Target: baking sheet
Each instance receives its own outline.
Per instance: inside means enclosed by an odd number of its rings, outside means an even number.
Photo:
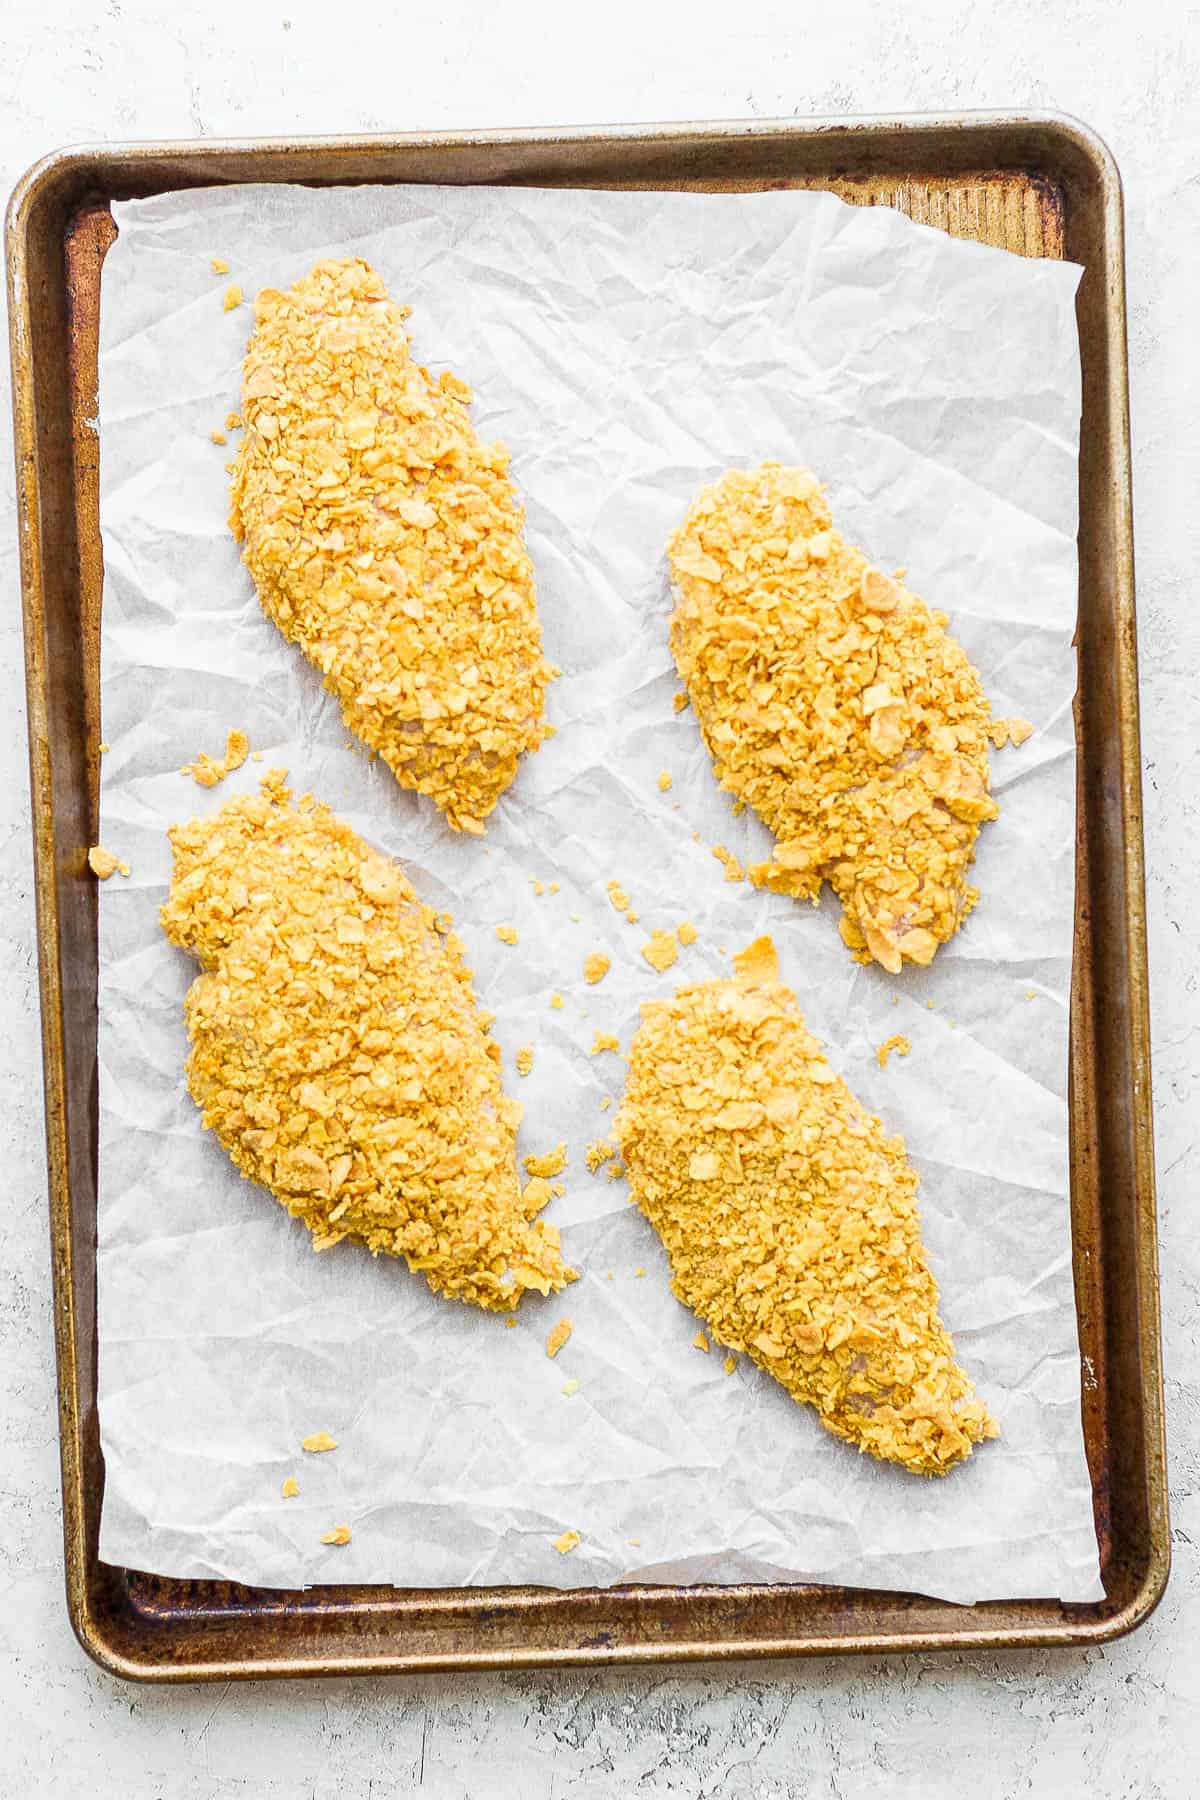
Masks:
[[[951,1599],[1100,1596],[1088,1470],[1083,1455],[1067,1197],[1067,1013],[1073,900],[1075,515],[1079,380],[1071,266],[1020,260],[821,195],[692,196],[445,188],[321,190],[247,187],[168,195],[114,208],[121,234],[104,267],[101,369],[102,521],[105,545],[102,838],[133,864],[101,891],[100,1422],[107,1470],[100,1554],[123,1566],[289,1587],[341,1579],[407,1585],[817,1579],[919,1590]],[[567,1192],[551,1212],[583,1277],[564,1297],[522,1306],[517,1328],[435,1301],[422,1282],[347,1245],[314,1258],[306,1232],[238,1178],[200,1125],[182,1082],[182,997],[195,966],[161,940],[154,917],[170,872],[164,824],[213,807],[262,772],[254,763],[209,794],[177,772],[232,725],[404,862],[422,895],[453,910],[526,1113],[521,1152],[570,1144]],[[481,844],[455,837],[353,746],[315,675],[264,621],[225,527],[226,456],[207,436],[236,402],[249,311],[222,311],[224,285],[286,284],[330,252],[366,255],[408,304],[417,355],[472,380],[477,429],[508,442],[528,512],[548,653],[565,671],[550,696],[558,737],[526,765]],[[623,1191],[581,1163],[624,1065],[586,1054],[597,1029],[631,1035],[641,998],[728,967],[728,954],[765,928],[835,1066],[907,1141],[921,1173],[924,1230],[959,1350],[1005,1433],[940,1484],[859,1459],[745,1362],[731,1375],[691,1346],[696,1322],[670,1297],[661,1250]],[[992,758],[1003,817],[980,841],[981,907],[932,969],[893,980],[846,958],[829,902],[816,911],[725,881],[710,845],[762,857],[767,835],[718,793],[691,714],[673,715],[662,543],[699,485],[729,465],[771,455],[820,470],[841,528],[951,615],[1000,712],[1038,723],[1030,743]],[[674,971],[656,976],[637,953],[651,929],[686,917],[701,931]],[[615,875],[632,891],[638,925],[613,913],[603,887]],[[545,1332],[566,1311],[576,1330],[556,1362],[543,1355]],[[323,1427],[340,1440],[333,1456],[303,1458],[298,1440]],[[614,959],[603,985],[585,987],[581,961],[595,947]],[[900,1030],[914,1051],[879,1071],[874,1046]],[[322,1548],[319,1534],[342,1521],[355,1533],[346,1550]],[[550,1542],[567,1525],[584,1535],[567,1559]],[[527,1081],[512,1070],[517,1045],[537,1049]],[[501,921],[521,931],[515,951],[494,938]]]

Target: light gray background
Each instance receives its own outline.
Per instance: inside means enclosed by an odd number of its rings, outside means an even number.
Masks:
[[[151,1690],[123,1686],[94,1669],[73,1643],[63,1603],[13,487],[9,458],[0,463],[0,682],[0,1013],[5,1063],[0,1148],[9,1177],[0,1267],[0,1795],[318,1797],[522,1795],[522,1800],[678,1795],[719,1800],[858,1795],[1003,1797],[1087,1793],[1105,1800],[1181,1800],[1195,1792],[1200,1723],[1197,1469],[1200,1465],[1200,1254],[1183,1201],[1199,1164],[1200,1017],[1193,921],[1200,856],[1189,777],[1199,758],[1192,700],[1200,632],[1190,576],[1197,560],[1200,380],[1193,316],[1200,273],[1200,11],[1175,0],[1000,7],[967,0],[809,8],[767,0],[742,15],[722,0],[577,8],[532,0],[363,7],[338,38],[339,9],[311,0],[260,6],[212,0],[190,18],[156,0],[9,0],[0,11],[0,172],[5,190],[43,149],[82,139],[1021,106],[1072,110],[1108,137],[1126,180],[1156,1094],[1175,1570],[1163,1607],[1135,1638],[1092,1652],[589,1674]]]

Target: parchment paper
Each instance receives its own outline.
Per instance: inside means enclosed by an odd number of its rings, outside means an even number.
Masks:
[[[1082,1426],[1068,1217],[1067,1016],[1073,897],[1076,465],[1080,390],[1072,266],[1025,261],[821,195],[700,196],[438,188],[338,190],[241,186],[117,206],[120,238],[104,265],[101,378],[102,520],[105,548],[102,840],[133,866],[101,889],[99,1310],[101,1432],[107,1472],[100,1554],[147,1571],[283,1586],[341,1580],[407,1585],[824,1579],[972,1599],[1030,1594],[1084,1600],[1101,1594]],[[550,1211],[583,1278],[562,1297],[523,1303],[516,1326],[437,1299],[401,1265],[347,1244],[315,1257],[306,1231],[234,1172],[185,1092],[182,1000],[196,966],[161,937],[155,914],[169,882],[168,822],[213,809],[278,763],[404,863],[421,895],[454,914],[525,1112],[521,1152],[570,1145],[565,1195]],[[351,742],[316,675],[263,618],[226,525],[227,450],[208,438],[235,406],[251,309],[222,310],[225,286],[286,285],[332,253],[366,256],[407,304],[418,358],[472,382],[479,433],[506,440],[525,501],[548,654],[565,670],[549,701],[559,735],[524,766],[481,842],[454,835]],[[692,1345],[697,1322],[670,1295],[663,1252],[620,1183],[586,1173],[583,1147],[608,1129],[625,1064],[588,1053],[597,1028],[630,1039],[641,1000],[728,969],[731,953],[765,930],[836,1068],[906,1141],[920,1173],[924,1231],[958,1350],[1004,1430],[945,1481],[923,1481],[855,1454],[743,1360],[733,1375]],[[719,793],[691,711],[674,716],[663,543],[702,482],[767,457],[812,465],[826,481],[839,527],[949,615],[1001,713],[1035,721],[1033,740],[992,757],[1002,816],[979,840],[980,907],[930,971],[860,969],[841,946],[832,902],[816,910],[727,882],[710,846],[763,859],[768,835]],[[208,793],[178,771],[237,725],[266,757]],[[651,929],[691,918],[700,938],[664,976],[638,954]],[[626,883],[641,919],[628,925],[604,894],[610,877]],[[875,1047],[897,1031],[912,1039],[911,1057],[877,1067]],[[581,964],[594,948],[613,958],[604,984],[586,987]],[[323,1428],[340,1442],[335,1454],[303,1456],[299,1440]],[[564,1312],[575,1334],[554,1362],[543,1340]],[[336,1522],[353,1528],[345,1550],[318,1542]],[[566,1526],[583,1534],[569,1557],[551,1547]],[[521,1081],[513,1057],[533,1043],[534,1073]],[[496,941],[498,923],[517,925],[519,948]]]

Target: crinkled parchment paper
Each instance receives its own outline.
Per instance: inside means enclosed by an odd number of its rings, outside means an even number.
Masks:
[[[1078,269],[1015,258],[822,195],[691,196],[484,189],[230,187],[122,205],[102,284],[101,438],[105,559],[102,840],[133,866],[101,889],[99,1304],[104,1558],[154,1572],[286,1586],[345,1579],[410,1585],[815,1579],[919,1590],[963,1602],[999,1596],[1098,1597],[1097,1552],[1083,1446],[1068,1212],[1067,1034],[1073,888]],[[307,1232],[234,1172],[187,1097],[182,999],[196,968],[161,937],[156,916],[169,879],[168,822],[216,807],[278,763],[406,865],[420,894],[454,914],[525,1112],[521,1153],[569,1144],[566,1192],[550,1211],[583,1278],[562,1297],[522,1305],[516,1327],[434,1298],[421,1279],[348,1243],[314,1256]],[[565,671],[549,697],[558,735],[524,767],[481,841],[456,836],[352,743],[315,674],[263,618],[226,525],[228,457],[209,437],[235,407],[251,308],[222,309],[225,286],[286,285],[331,253],[367,257],[411,308],[415,354],[472,382],[478,431],[506,440],[525,503],[548,653]],[[619,1183],[586,1173],[583,1150],[609,1127],[625,1065],[588,1054],[597,1029],[629,1041],[643,999],[728,969],[730,953],[764,930],[836,1068],[906,1141],[920,1173],[924,1231],[957,1347],[1004,1432],[943,1481],[923,1481],[855,1454],[743,1360],[734,1374],[692,1346],[697,1322],[671,1298],[662,1250]],[[816,468],[844,532],[949,614],[1000,713],[1034,720],[1035,737],[992,758],[1002,817],[979,841],[980,907],[929,972],[856,967],[839,941],[833,904],[814,909],[728,882],[710,846],[765,858],[766,832],[718,792],[692,713],[673,714],[663,543],[702,482],[767,457]],[[219,754],[233,725],[266,757],[209,792],[178,772],[201,749]],[[700,937],[664,975],[639,955],[652,929],[688,918]],[[878,1068],[874,1049],[894,1032],[911,1038],[912,1055]],[[583,983],[584,956],[602,948],[613,962],[601,986]],[[335,1454],[303,1456],[300,1439],[323,1428],[340,1441]],[[553,1362],[543,1340],[564,1312],[575,1334]],[[641,917],[629,925],[604,893],[615,877]],[[319,1544],[335,1523],[353,1527],[348,1549]],[[569,1557],[551,1547],[566,1526],[583,1534]],[[515,1075],[516,1048],[536,1047],[531,1077]]]

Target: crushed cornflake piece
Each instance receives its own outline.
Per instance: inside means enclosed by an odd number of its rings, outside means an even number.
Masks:
[[[642,1543],[641,1537],[637,1537],[628,1539],[629,1544],[634,1547],[640,1547]]]
[[[597,1030],[594,1035],[594,1040],[589,1054],[593,1057],[605,1052],[619,1053],[620,1046],[618,1036]]]
[[[539,1175],[531,1178],[523,1190],[522,1196],[527,1216],[533,1217],[545,1207],[561,1190]]]
[[[528,1076],[532,1070],[534,1059],[534,1050],[532,1045],[523,1045],[516,1052],[515,1062],[518,1073],[522,1076]]]
[[[876,1059],[880,1068],[885,1068],[890,1055],[894,1050],[900,1057],[907,1057],[911,1050],[911,1044],[907,1037],[901,1034],[894,1034],[885,1040],[876,1050]]]
[[[1015,718],[1007,720],[1009,740],[1014,747],[1019,747],[1033,734],[1035,727],[1025,719]]]
[[[672,707],[675,714],[679,714],[689,706],[689,696],[686,692],[680,691],[674,694],[672,700]]]
[[[230,773],[241,767],[245,762],[249,753],[249,742],[245,733],[237,728],[228,731],[224,758],[215,759],[204,752],[199,753],[194,761],[182,767],[181,773],[192,777],[198,785],[208,788],[214,787]]]
[[[676,963],[678,952],[678,944],[673,930],[656,929],[647,943],[642,946],[641,954],[646,962],[658,972],[663,972]]]
[[[236,411],[230,411],[226,416],[224,423],[224,428],[226,432],[243,428],[243,422],[242,415]]]
[[[608,1180],[615,1181],[624,1178],[626,1172],[623,1164],[619,1161],[613,1161],[608,1167],[606,1172]]]
[[[564,1000],[561,993],[555,992],[550,996],[549,1004],[551,1008],[555,1010],[561,1010],[564,1005]]]
[[[301,1448],[305,1451],[311,1453],[319,1453],[332,1451],[338,1447],[338,1442],[328,1432],[321,1430],[305,1438],[302,1442]]]
[[[111,747],[108,742],[101,742],[98,746],[98,752],[102,755],[108,753]]]
[[[698,934],[696,926],[690,921],[685,920],[679,924],[675,931],[678,941],[682,946],[689,947],[697,941]]]
[[[222,446],[227,443],[227,437],[225,431],[215,428],[209,432],[210,440],[214,445]]]
[[[548,892],[552,895],[556,895],[560,890],[560,884],[556,881],[552,881],[549,885]]]
[[[87,858],[89,866],[100,881],[108,880],[114,872],[128,873],[127,867],[112,852],[100,845],[89,847]]]
[[[779,975],[777,953],[773,941],[769,935],[762,935],[733,957],[733,963],[739,977],[748,983],[769,985],[778,981]]]
[[[343,1547],[351,1543],[352,1535],[350,1527],[344,1524],[336,1526],[330,1531],[321,1535],[320,1540],[322,1544]]]
[[[935,1010],[935,1002],[930,998],[926,1003],[927,1010],[931,1011]]]
[[[639,918],[637,911],[631,908],[625,914],[626,921],[631,924],[637,923]]]
[[[503,943],[510,946],[516,946],[520,940],[517,928],[510,924],[503,924],[495,927],[495,936]]]
[[[1031,1001],[1037,998],[1038,991],[1035,989],[1031,989],[1026,992],[1024,997],[1026,1001]]]
[[[611,1107],[613,1098],[609,1095],[603,1095],[600,1101],[600,1110],[607,1112]]]
[[[616,1155],[615,1146],[603,1140],[594,1140],[587,1145],[585,1152],[585,1163],[590,1173],[596,1173],[603,1164],[613,1159]]]
[[[551,1330],[546,1340],[545,1347],[545,1354],[552,1359],[561,1351],[571,1336],[573,1328],[571,1320],[564,1315]]]
[[[580,1383],[576,1378],[570,1378],[562,1386],[561,1391],[565,1396],[570,1397],[579,1391]]]
[[[593,952],[586,957],[584,963],[584,971],[585,979],[589,985],[594,985],[600,982],[608,972],[611,966],[611,960],[607,954],[600,952]]]
[[[735,1372],[737,1365],[737,1358],[731,1354],[725,1357],[723,1364],[724,1375],[728,1376]]]
[[[606,885],[606,890],[611,904],[616,911],[621,912],[627,910],[630,904],[630,896],[618,880],[612,879]]]
[[[712,846],[711,855],[723,864],[725,871],[725,879],[730,882],[739,882],[745,879],[745,873],[742,866],[737,857],[723,845]]]
[[[214,274],[225,274],[229,272],[230,266],[228,262],[220,257],[215,256],[211,258],[211,269]]]
[[[296,1497],[300,1492],[299,1484],[295,1476],[289,1476],[282,1482],[281,1497],[285,1498]]]
[[[244,296],[242,289],[237,283],[229,286],[225,292],[223,300],[223,310],[227,312],[234,310],[242,305]]]
[[[553,1546],[560,1554],[565,1555],[573,1551],[582,1541],[581,1534],[573,1529],[568,1529],[553,1541]]]
[[[537,878],[531,878],[531,883],[536,897],[542,897],[545,892],[545,883],[541,880]]]
[[[669,771],[663,770],[659,772],[657,779],[657,784],[659,791],[665,793],[669,791],[673,784],[671,775]]]
[[[705,1353],[709,1353],[711,1348],[710,1340],[703,1331],[698,1331],[695,1335],[692,1341],[694,1347]]]
[[[516,1319],[510,1315],[504,1319],[505,1328],[511,1330],[516,1329],[517,1323]]]
[[[645,1268],[638,1266],[633,1272],[635,1278],[641,1278],[645,1276],[646,1272]]]
[[[550,1179],[562,1172],[568,1162],[568,1152],[565,1142],[561,1142],[552,1150],[543,1154],[529,1154],[524,1157],[524,1167],[529,1175]]]

